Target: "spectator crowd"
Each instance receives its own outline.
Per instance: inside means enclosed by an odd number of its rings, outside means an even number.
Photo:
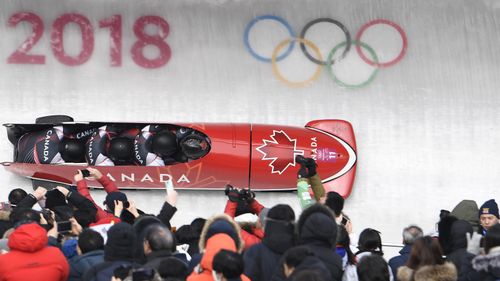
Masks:
[[[227,185],[225,193],[228,199],[222,214],[207,218],[194,218],[190,224],[174,227],[169,222],[176,213],[177,193],[174,189],[167,190],[163,204],[156,214],[146,214],[106,176],[97,169],[88,166],[88,176],[76,169],[74,179],[77,186],[37,187],[31,194],[22,189],[11,189],[7,201],[0,206],[0,280],[87,281],[149,280],[190,281],[277,281],[282,280],[307,281],[479,281],[500,280],[500,230],[498,205],[493,198],[478,206],[475,201],[463,200],[451,212],[443,210],[440,215],[436,233],[427,236],[418,225],[409,225],[402,230],[403,247],[397,256],[385,261],[380,231],[367,227],[357,236],[353,235],[351,219],[343,213],[344,198],[334,191],[326,192],[316,171],[316,162],[311,159],[299,159],[300,168],[297,183],[302,212],[297,215],[289,205],[279,203],[273,206],[262,206],[250,189],[240,189]],[[95,201],[87,185],[87,178],[97,179],[108,195],[102,205]]]

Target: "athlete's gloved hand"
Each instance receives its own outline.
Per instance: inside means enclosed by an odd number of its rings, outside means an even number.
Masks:
[[[308,176],[309,178],[315,175],[316,175],[317,171],[316,172],[317,164],[313,158],[306,158],[306,165],[308,169]]]
[[[225,189],[225,194],[231,202],[238,202],[240,197],[240,194],[238,190],[232,186],[228,184]]]
[[[308,166],[309,158],[305,158],[305,157],[301,155],[297,155],[295,159],[295,160],[299,165],[300,163],[300,168],[297,174],[298,176],[298,178],[309,178]]]

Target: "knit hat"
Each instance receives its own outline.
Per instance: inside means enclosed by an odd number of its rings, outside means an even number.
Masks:
[[[133,227],[129,224],[125,223],[119,223],[112,226],[107,233],[107,240],[104,251],[105,251],[104,258],[105,261],[132,261],[134,258],[134,254],[136,239],[136,234]]]
[[[498,206],[494,199],[491,199],[487,201],[479,208],[479,216],[486,214],[488,214],[495,215],[498,219],[499,217],[499,211]]]
[[[114,212],[114,205],[115,207],[114,201],[122,201],[125,209],[129,206],[127,197],[125,193],[118,191],[114,192],[108,193],[105,199],[104,204],[108,207],[111,212]]]

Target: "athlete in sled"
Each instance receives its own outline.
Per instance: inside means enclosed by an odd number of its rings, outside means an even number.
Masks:
[[[14,144],[14,160],[4,164],[9,171],[32,178],[44,173],[43,177],[56,181],[63,179],[71,182],[76,169],[84,169],[88,166],[102,166],[98,168],[121,188],[146,189],[164,188],[166,181],[172,180],[177,189],[212,189],[223,190],[227,184],[254,190],[294,190],[297,170],[299,166],[295,159],[297,155],[314,158],[318,164],[318,172],[327,191],[334,190],[346,197],[351,192],[356,168],[356,144],[352,127],[346,120],[312,120],[303,127],[241,123],[160,123],[76,122],[69,120],[46,120],[33,124],[6,124],[9,140]],[[59,136],[48,140],[48,159],[43,158],[45,154],[44,147],[46,134]],[[89,181],[89,186],[100,188],[99,183]],[[56,128],[62,128],[62,133],[56,133]],[[60,144],[75,143],[75,147]],[[51,156],[59,154],[60,158]]]

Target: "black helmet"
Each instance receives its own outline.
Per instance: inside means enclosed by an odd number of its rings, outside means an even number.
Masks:
[[[85,149],[84,145],[77,140],[76,139],[68,138],[64,138],[61,142],[60,149],[59,149],[62,159],[66,162],[85,162]]]
[[[126,161],[132,159],[133,153],[133,141],[134,140],[123,137],[118,137],[111,140],[107,155],[111,160],[115,162]]]
[[[167,130],[158,133],[153,137],[152,144],[152,151],[156,154],[162,157],[167,157],[173,155],[177,150],[177,139],[174,133],[171,132]]]
[[[181,140],[180,145],[184,154],[190,159],[198,159],[206,155],[210,151],[210,146],[205,137],[196,134],[192,134],[187,136]]]

